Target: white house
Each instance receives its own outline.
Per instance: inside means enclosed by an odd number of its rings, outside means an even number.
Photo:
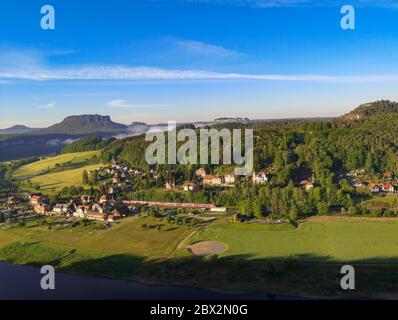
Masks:
[[[268,176],[264,173],[253,173],[252,176],[252,180],[254,184],[264,184],[268,182],[269,181]]]
[[[206,175],[203,179],[203,183],[208,185],[221,186],[223,182],[223,178],[219,176],[210,175]]]
[[[58,214],[64,214],[68,213],[70,206],[69,204],[56,204],[53,208],[53,213]]]
[[[224,182],[227,184],[234,184],[236,180],[236,178],[234,174],[228,174],[224,176]]]
[[[197,185],[194,183],[185,183],[183,186],[183,190],[186,191],[193,191],[197,190]]]
[[[87,206],[79,205],[81,206],[77,206],[75,212],[73,214],[74,217],[83,218],[87,217],[86,216],[86,214],[89,208]]]
[[[300,186],[302,187],[307,191],[308,191],[314,188],[314,183],[311,181],[308,180],[304,180],[300,182]]]
[[[352,183],[352,186],[357,187],[362,187],[363,185],[363,183],[362,182],[358,180],[354,180]]]

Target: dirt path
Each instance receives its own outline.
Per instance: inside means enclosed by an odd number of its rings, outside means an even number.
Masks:
[[[190,234],[178,244],[177,249],[183,249],[187,247],[187,244],[186,243],[188,240],[189,239],[195,234],[196,234],[197,231],[196,230],[194,231]]]

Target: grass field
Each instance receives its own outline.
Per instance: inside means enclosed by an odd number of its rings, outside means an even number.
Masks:
[[[35,185],[40,185],[40,190],[44,191],[59,190],[66,186],[78,185],[82,179],[82,173],[84,169],[88,171],[96,169],[99,165],[92,162],[92,158],[98,155],[100,151],[90,151],[86,152],[65,154],[53,157],[51,157],[21,167],[14,172],[14,177],[18,180],[24,180],[29,179]]]
[[[190,232],[187,227],[173,225],[148,218],[133,217],[125,220],[109,229],[89,231],[67,227],[55,228],[48,230],[47,226],[40,226],[35,222],[29,222],[26,227],[16,227],[8,229],[0,229],[0,260],[20,264],[28,264],[40,265],[52,262],[57,268],[93,274],[127,276],[131,276],[131,272],[138,262],[169,258],[173,253],[179,242],[183,240]],[[160,231],[156,228],[142,228],[142,224],[161,226]],[[103,261],[94,267],[96,261]]]
[[[35,222],[29,222],[26,227],[16,227],[5,230],[0,228],[0,246],[8,244],[16,241],[25,242],[31,242],[54,245],[70,249],[88,250],[92,251],[107,252],[111,254],[120,253],[128,253],[134,255],[153,258],[170,257],[179,242],[191,232],[186,227],[173,225],[168,223],[150,218],[131,217],[109,229],[89,231],[67,227],[48,230],[47,226],[40,226]],[[142,224],[161,226],[160,231],[155,228],[142,229]]]
[[[398,262],[398,221],[391,221],[382,223],[366,221],[339,221],[317,222],[310,221],[302,224],[295,230],[276,231],[271,227],[282,228],[278,226],[263,226],[255,225],[227,223],[216,224],[198,233],[190,239],[190,243],[206,240],[220,241],[226,243],[229,248],[220,256],[244,256],[248,258],[270,258],[281,259],[294,255],[303,261],[342,262],[364,262],[385,263]]]

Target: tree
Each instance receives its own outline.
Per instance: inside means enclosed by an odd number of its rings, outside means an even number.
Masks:
[[[82,173],[82,181],[83,185],[88,185],[89,183],[89,179],[87,170],[84,170]]]
[[[372,155],[371,153],[368,153],[365,165],[366,170],[370,173],[373,174],[374,172],[374,164],[373,160]]]
[[[91,174],[90,179],[91,185],[96,186],[98,182],[98,176],[96,171],[93,171]]]
[[[256,218],[261,218],[263,215],[263,208],[260,201],[257,199],[255,200],[254,200],[252,205],[253,209],[253,213]]]
[[[289,211],[289,217],[292,221],[296,221],[297,220],[299,216],[297,208],[295,205],[292,205]]]
[[[342,179],[339,184],[340,184],[342,192],[347,193],[353,193],[354,189],[346,179]]]
[[[8,167],[4,175],[4,180],[7,181],[11,181],[12,177],[12,171],[11,167]]]
[[[352,206],[349,207],[349,215],[351,216],[355,216],[359,214],[359,211],[357,207],[352,205]]]
[[[318,215],[327,215],[329,212],[329,207],[327,203],[323,202],[318,202],[316,206],[317,206]]]
[[[279,170],[283,167],[284,163],[284,161],[282,151],[278,150],[275,155],[274,163],[275,167]]]
[[[250,202],[248,200],[244,200],[240,202],[239,205],[241,215],[247,216],[250,217],[252,213],[251,206]]]

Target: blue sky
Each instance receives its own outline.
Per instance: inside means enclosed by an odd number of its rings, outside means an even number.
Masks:
[[[398,100],[398,7],[394,1],[382,0],[345,1],[279,0],[225,0],[171,1],[163,0],[134,1],[122,0],[82,1],[70,0],[56,1],[6,0],[1,2],[0,21],[0,129],[19,123],[39,128],[58,122],[67,115],[92,113],[109,114],[116,121],[126,123],[141,121],[152,123],[170,121],[192,121],[207,120],[222,116],[258,118],[274,118],[340,115],[362,103],[378,99]],[[340,7],[347,3],[356,7],[356,30],[343,31],[340,27]],[[43,31],[40,27],[40,7],[46,4],[54,5],[56,14],[56,30]]]

